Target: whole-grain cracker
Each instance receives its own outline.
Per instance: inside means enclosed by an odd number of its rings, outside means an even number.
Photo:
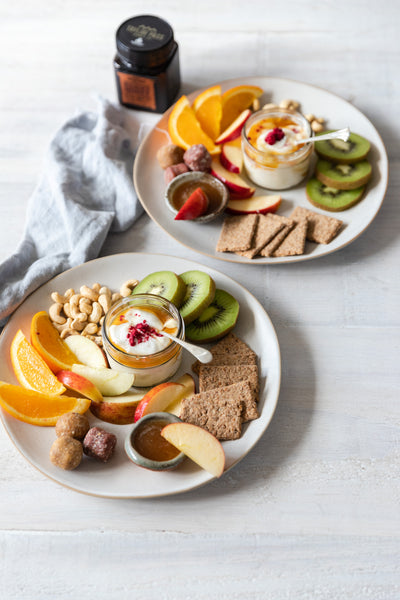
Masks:
[[[255,352],[241,339],[233,332],[230,332],[224,337],[215,344],[211,349],[213,356],[220,354],[231,353],[243,353],[250,356],[256,356]]]
[[[266,215],[260,214],[255,233],[253,239],[252,246],[249,250],[236,252],[237,254],[250,259],[254,258],[260,251],[260,250],[266,246],[284,226],[284,224],[281,220],[275,219],[275,215],[269,214]]]
[[[254,355],[247,353],[242,352],[236,353],[225,352],[227,353],[224,353],[213,355],[213,360],[206,364],[209,366],[221,366],[244,365],[257,365],[257,358],[255,354]],[[202,363],[197,361],[192,365],[192,369],[197,375],[199,372],[199,368]]]
[[[232,399],[230,395],[214,389],[213,393],[202,393],[196,394],[188,398],[184,398],[182,402],[180,416],[181,420],[201,427],[216,437],[221,440],[230,440],[237,439],[241,436],[242,426],[243,400],[237,398]]]
[[[216,388],[230,385],[245,380],[249,380],[258,400],[259,385],[258,374],[258,369],[257,365],[243,365],[221,366],[215,366],[201,365],[199,368],[199,391],[201,392]]]
[[[341,220],[328,216],[317,213],[303,207],[297,206],[292,213],[290,217],[297,221],[301,218],[306,218],[308,223],[307,234],[307,240],[318,243],[327,244],[331,242],[338,233],[344,223]]]
[[[273,253],[273,257],[279,257],[299,255],[304,253],[308,223],[306,218],[298,221],[294,227]]]
[[[271,257],[276,249],[282,242],[287,236],[295,224],[295,221],[287,217],[279,215],[271,215],[276,221],[283,224],[283,228],[273,237],[271,241],[266,244],[259,252],[260,255],[264,257]]]
[[[230,252],[243,251],[251,248],[252,242],[258,219],[259,214],[248,214],[250,215],[229,216],[225,217],[219,239],[217,243],[216,252]]]

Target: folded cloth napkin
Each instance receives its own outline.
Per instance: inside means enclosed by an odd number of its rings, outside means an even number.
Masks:
[[[10,315],[26,296],[52,277],[69,268],[80,264],[97,256],[109,231],[118,232],[126,230],[143,212],[134,190],[132,179],[133,153],[126,110],[99,98],[97,112],[84,112],[69,120],[56,134],[50,145],[40,180],[28,204],[25,229],[22,241],[14,254],[0,265],[0,326],[4,325],[6,317]]]

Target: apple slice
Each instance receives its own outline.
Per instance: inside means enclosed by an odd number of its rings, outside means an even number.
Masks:
[[[162,412],[180,396],[184,387],[182,384],[174,382],[165,382],[154,387],[146,393],[138,405],[135,414],[134,422],[136,422],[145,415],[155,412]]]
[[[221,164],[227,171],[238,174],[242,172],[243,166],[243,157],[241,147],[241,142],[240,137],[230,142],[223,144],[220,156],[220,160]]]
[[[176,382],[182,384],[184,389],[182,391],[181,395],[164,410],[175,415],[179,417],[181,409],[181,406],[183,399],[191,395],[195,394],[195,381],[191,374],[186,373],[176,380]]]
[[[92,367],[81,364],[73,364],[72,371],[87,378],[90,381],[99,389],[103,396],[118,396],[128,391],[133,384],[134,380],[134,375],[128,372],[102,367]]]
[[[189,197],[184,203],[176,215],[174,220],[192,220],[204,214],[207,210],[209,203],[208,197],[201,187],[197,187]]]
[[[209,432],[196,425],[181,422],[168,424],[161,431],[161,435],[169,442],[186,455],[201,467],[216,477],[220,477],[224,471],[225,463],[225,456],[223,448],[220,442]]]
[[[234,196],[241,199],[251,197],[255,193],[255,189],[247,184],[245,180],[235,173],[231,173],[220,164],[219,160],[214,158],[212,161],[211,170],[211,174],[223,182]]]
[[[221,133],[219,137],[213,142],[217,145],[223,144],[227,142],[231,141],[239,137],[241,133],[243,127],[247,119],[251,116],[252,112],[250,109],[246,109],[237,117],[225,131]]]
[[[281,203],[281,195],[266,195],[264,196],[255,196],[249,199],[235,200],[229,200],[226,209],[227,213],[239,215],[245,214],[256,213],[264,214],[270,212],[275,212],[279,207]]]
[[[145,393],[129,393],[114,397],[104,396],[102,401],[92,401],[90,408],[91,413],[96,417],[106,422],[121,425],[133,423],[136,409],[139,403],[143,397]]]
[[[88,338],[81,335],[69,335],[64,341],[77,358],[80,363],[92,367],[108,367],[108,362],[105,353],[95,342]]]
[[[93,401],[101,402],[103,398],[99,389],[87,378],[75,372],[67,370],[60,370],[57,374],[58,380],[66,387],[74,392],[78,392],[87,398]]]

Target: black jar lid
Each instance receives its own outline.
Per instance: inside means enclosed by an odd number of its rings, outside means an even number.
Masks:
[[[126,60],[134,67],[141,69],[158,67],[167,62],[175,47],[173,30],[167,22],[153,15],[144,15],[131,18],[122,23],[118,29],[116,35],[116,42],[118,53],[122,59]]]

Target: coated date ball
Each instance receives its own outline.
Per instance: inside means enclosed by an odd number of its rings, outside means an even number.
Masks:
[[[84,438],[90,427],[89,422],[86,416],[73,412],[63,414],[58,420],[56,424],[55,431],[58,438],[65,435],[81,440]]]
[[[69,436],[64,435],[57,438],[52,445],[50,451],[50,459],[52,464],[64,470],[72,470],[78,467],[81,462],[83,455],[83,449],[82,444],[80,441]]]
[[[184,173],[189,172],[189,168],[187,167],[185,163],[180,163],[175,165],[174,165],[167,168],[164,172],[164,179],[166,184],[170,183],[175,177]]]
[[[98,427],[92,427],[86,435],[83,441],[83,450],[86,455],[97,459],[103,462],[107,462],[112,456],[114,452],[117,440],[115,435]]]
[[[206,148],[203,144],[195,144],[190,147],[184,154],[183,159],[186,165],[193,171],[199,171],[206,172],[210,170],[211,166],[212,158],[210,154]]]
[[[165,169],[169,167],[183,162],[184,150],[180,147],[174,144],[168,144],[168,145],[161,147],[158,151],[156,155],[158,161],[161,167]]]

